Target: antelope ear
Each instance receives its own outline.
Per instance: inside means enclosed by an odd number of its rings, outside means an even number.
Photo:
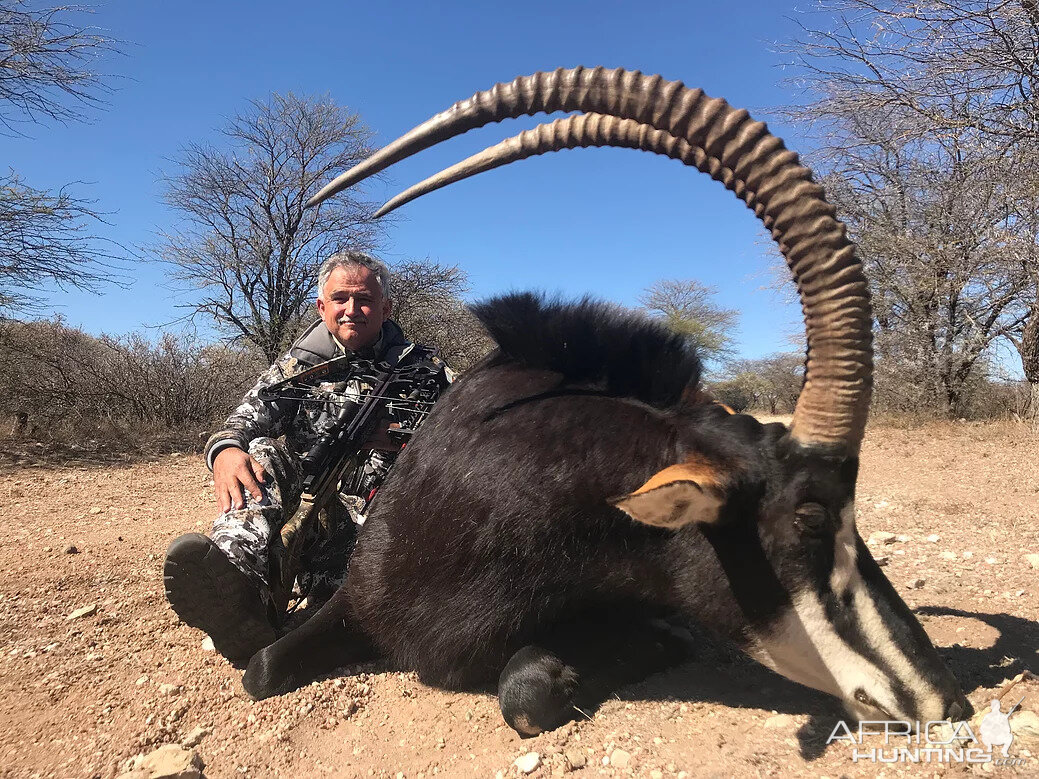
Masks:
[[[637,521],[649,525],[671,529],[677,529],[693,522],[708,523],[716,521],[725,499],[720,473],[712,464],[697,459],[671,466],[655,474],[635,492],[609,501]]]

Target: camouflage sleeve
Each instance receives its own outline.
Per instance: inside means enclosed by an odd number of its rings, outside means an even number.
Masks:
[[[298,412],[299,402],[285,399],[266,401],[260,399],[259,394],[264,388],[290,377],[309,367],[290,355],[284,355],[260,376],[256,384],[248,391],[240,404],[225,421],[224,428],[214,433],[207,441],[205,451],[207,465],[212,471],[214,458],[223,448],[234,447],[247,451],[251,440],[261,437],[277,437],[283,434],[287,425]]]

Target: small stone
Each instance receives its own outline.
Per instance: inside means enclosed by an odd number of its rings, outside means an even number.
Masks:
[[[45,546],[41,548],[44,553],[48,553],[52,551],[52,547],[48,546]]]
[[[1024,745],[1032,748],[1039,747],[1039,715],[1032,711],[1020,710],[1010,718],[1010,725],[1018,747]]]
[[[565,760],[571,769],[577,769],[584,768],[587,764],[587,757],[585,753],[577,750],[569,750],[564,753]]]
[[[870,534],[867,544],[876,545],[878,544],[883,545],[894,543],[898,537],[893,533],[885,531],[875,531]]]
[[[103,509],[100,507],[95,507],[97,506],[89,508],[89,512],[90,514],[95,515],[102,513]]]
[[[778,714],[769,717],[763,722],[763,728],[770,729],[786,728],[795,724],[792,716],[785,714]]]
[[[208,728],[199,726],[191,730],[181,739],[181,745],[186,748],[191,748],[197,746],[210,732]]]
[[[663,779],[664,773],[657,769],[650,771],[650,779]]]
[[[973,552],[971,551],[964,551],[962,554],[963,559],[968,560],[973,558]]]
[[[945,744],[949,744],[955,741],[965,741],[969,740],[966,729],[961,728],[957,728],[951,723],[947,721],[931,723],[928,734],[928,737],[931,741]]]
[[[69,545],[64,549],[64,553],[72,555],[80,553],[78,549],[75,545]]]
[[[182,703],[173,709],[172,709],[167,716],[167,721],[171,723],[179,721],[187,711],[189,707],[187,703]]]
[[[164,683],[159,686],[159,692],[164,695],[169,696],[176,696],[183,688],[179,685]]]
[[[874,558],[878,566],[883,567],[887,565],[890,561],[890,556],[886,555],[879,555]]]
[[[135,680],[135,686],[141,687],[149,681],[149,677],[147,675],[143,675]]]
[[[203,651],[211,653],[215,651],[215,647],[212,638],[207,636],[201,643],[201,647]]]
[[[632,758],[628,752],[619,748],[615,748],[610,755],[610,764],[615,768],[623,770],[629,766]]]
[[[922,589],[925,585],[927,581],[923,578],[917,578],[910,581],[907,586],[911,589]]]
[[[204,763],[201,757],[193,751],[187,750],[172,744],[166,744],[142,758],[138,764],[137,770],[145,772],[150,779],[201,779]]]
[[[940,555],[942,559],[949,561],[955,561],[958,559],[956,553],[948,550],[943,550]]]
[[[514,764],[521,774],[528,774],[534,771],[540,764],[540,755],[536,752],[530,752],[514,760]]]
[[[67,620],[73,620],[94,615],[97,610],[97,604],[92,604],[75,610],[66,617]]]
[[[989,557],[985,559],[985,563],[991,565],[995,565],[999,563],[999,562],[998,558],[993,557]]]
[[[935,534],[931,534],[926,537],[926,541],[932,543],[938,543],[941,539],[939,535]]]
[[[1034,569],[1039,569],[1039,554],[1026,554],[1025,557],[1026,562]]]

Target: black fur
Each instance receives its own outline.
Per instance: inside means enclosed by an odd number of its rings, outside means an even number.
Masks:
[[[716,408],[684,406],[680,399],[699,382],[700,361],[684,340],[644,317],[599,303],[547,304],[533,295],[511,295],[477,306],[475,311],[499,343],[500,351],[462,377],[438,403],[416,440],[403,452],[373,508],[358,541],[347,582],[332,611],[320,613],[308,633],[345,615],[400,666],[416,669],[429,682],[448,686],[471,685],[497,676],[517,650],[589,610],[629,605],[645,614],[678,607],[668,560],[676,533],[635,523],[607,501],[637,488],[653,474],[695,450],[732,464],[754,458],[754,449],[733,436],[701,435],[698,423],[731,425],[728,415]],[[251,692],[262,696],[277,685],[279,643],[287,650],[290,635],[255,658],[245,681]],[[737,604],[716,598],[710,607],[730,620]],[[707,547],[695,529],[684,531],[695,547]],[[703,576],[722,575],[716,564],[699,570]]]
[[[609,395],[636,399],[661,409],[675,406],[686,388],[698,384],[701,374],[701,361],[687,340],[658,322],[616,306],[588,299],[576,303],[546,302],[542,296],[531,293],[516,293],[473,305],[472,310],[498,346],[500,353],[497,363],[508,361],[530,368],[548,370],[559,374],[565,383],[593,387]]]
[[[242,683],[254,697],[267,697],[333,668],[335,654],[321,648],[344,620],[399,666],[416,670],[426,682],[451,687],[477,685],[501,676],[502,706],[510,722],[547,727],[566,712],[579,669],[604,666],[581,658],[581,641],[558,642],[566,627],[605,613],[650,615],[676,612],[740,641],[751,628],[762,629],[789,600],[788,591],[826,581],[833,563],[833,536],[805,545],[794,520],[794,508],[806,500],[819,501],[834,518],[853,496],[856,461],[821,464],[804,456],[782,425],[762,425],[750,417],[728,414],[715,405],[690,405],[700,374],[700,362],[683,340],[645,318],[597,303],[548,304],[534,295],[510,295],[475,307],[500,349],[457,381],[438,403],[419,434],[398,459],[359,536],[346,584],[311,622],[256,654]],[[712,461],[727,483],[720,519],[702,530],[696,522],[673,532],[636,523],[609,502],[636,489],[661,470],[693,455]],[[618,625],[607,633],[624,636],[626,629]],[[637,619],[626,630],[639,632]]]

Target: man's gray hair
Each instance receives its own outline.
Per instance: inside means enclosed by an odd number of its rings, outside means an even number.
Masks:
[[[387,265],[379,259],[359,251],[349,250],[335,253],[323,262],[318,273],[318,293],[319,297],[323,295],[324,288],[332,272],[337,268],[366,267],[376,275],[382,292],[385,299],[392,300],[391,279],[391,274]]]

